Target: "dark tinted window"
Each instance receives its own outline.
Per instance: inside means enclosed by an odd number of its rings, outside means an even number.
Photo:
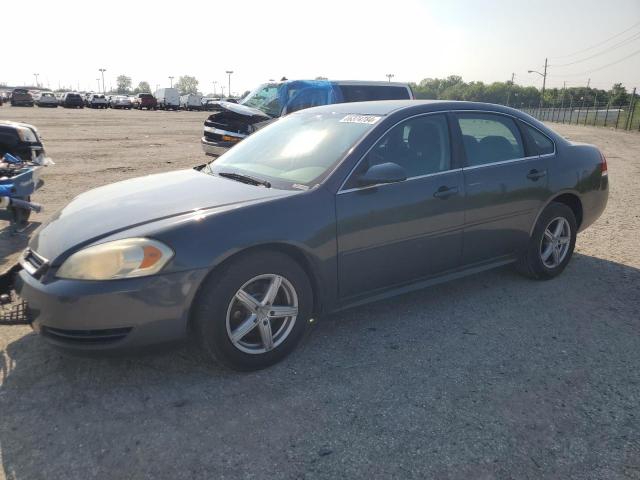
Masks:
[[[520,134],[514,121],[507,116],[479,113],[466,113],[457,115],[463,139],[468,166],[473,166],[525,157],[523,144]]]
[[[347,103],[351,102],[384,100],[410,99],[409,93],[406,87],[396,86],[370,85],[340,85],[338,86],[342,93],[343,101]]]
[[[329,91],[325,89],[307,88],[305,89],[289,92],[290,96],[290,100],[287,104],[287,113],[291,113],[300,110],[312,107],[326,105],[328,102]]]
[[[554,153],[555,149],[554,144],[548,137],[538,130],[525,124],[525,127],[529,135],[534,142],[538,150],[538,154],[542,155]]]
[[[398,164],[405,169],[408,178],[450,170],[451,164],[450,141],[447,120],[444,114],[426,115],[408,120],[397,125],[384,135],[380,139],[359,165],[347,184],[346,188],[357,188],[357,177],[374,165],[390,162]]]

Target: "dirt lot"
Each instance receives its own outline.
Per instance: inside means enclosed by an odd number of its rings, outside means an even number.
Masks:
[[[26,327],[0,327],[0,478],[16,479],[163,478],[179,479],[266,478],[564,478],[640,478],[640,157],[640,135],[597,128],[554,125],[567,138],[598,144],[608,157],[612,192],[606,213],[594,226],[579,236],[573,261],[561,277],[549,282],[531,282],[505,268],[324,318],[308,341],[283,363],[259,373],[239,374],[202,364],[189,346],[140,358],[79,358],[66,356],[47,346]],[[29,121],[39,127],[56,165],[46,173],[47,184],[35,198],[49,208],[34,220],[42,220],[77,194],[92,187],[147,173],[193,166],[205,160],[198,145],[204,113],[20,109],[0,107],[0,118]],[[23,247],[25,239],[12,238],[0,224],[1,262]]]

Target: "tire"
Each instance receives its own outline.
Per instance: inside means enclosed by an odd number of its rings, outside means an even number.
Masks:
[[[22,208],[18,208],[12,206],[7,209],[9,212],[12,221],[16,227],[20,230],[24,229],[28,224],[29,219],[31,214],[31,210]],[[25,197],[19,197],[21,200],[30,201],[30,196]]]
[[[192,309],[191,332],[207,357],[234,370],[249,371],[266,368],[278,362],[291,353],[305,335],[313,308],[313,295],[310,281],[301,266],[288,256],[278,252],[263,250],[246,254],[213,271],[201,286]],[[256,297],[249,297],[252,302],[265,301],[266,294],[275,277],[282,279],[274,303],[282,308],[297,308],[297,315],[267,319],[270,309],[275,307],[258,303],[257,315],[235,296],[244,288]],[[241,325],[249,325],[248,330],[234,342],[231,338],[231,332],[237,333]],[[271,338],[272,346],[265,342],[265,338]]]
[[[518,271],[527,277],[540,280],[549,280],[561,274],[571,259],[575,246],[577,230],[577,224],[574,213],[567,205],[555,202],[551,202],[542,212],[537,221],[526,251],[521,257],[516,265]],[[560,225],[563,229],[557,237],[552,234],[560,231]],[[549,228],[549,234],[544,234]]]

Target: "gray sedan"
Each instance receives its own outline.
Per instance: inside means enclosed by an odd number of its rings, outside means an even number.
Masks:
[[[146,176],[106,186],[79,195],[38,231],[23,255],[15,289],[26,300],[33,329],[56,346],[79,350],[126,350],[193,336],[208,355],[230,367],[243,370],[262,368],[279,361],[294,349],[314,319],[331,312],[510,263],[531,278],[545,280],[560,274],[570,261],[578,232],[592,224],[605,209],[608,193],[607,161],[594,146],[570,143],[528,115],[506,107],[466,102],[422,101],[383,101],[332,105],[304,110],[285,117],[248,137],[214,162],[193,169]]]

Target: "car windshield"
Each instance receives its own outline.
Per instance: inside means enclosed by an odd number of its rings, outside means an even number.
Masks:
[[[245,97],[241,103],[246,106],[258,109],[270,116],[275,117],[279,117],[282,110],[282,107],[279,96],[281,85],[277,84],[263,84],[254,90]]]
[[[258,131],[229,150],[216,160],[208,165],[206,172],[214,174],[232,173],[251,176],[255,179],[263,180],[289,187],[296,185],[312,186],[323,180],[350,149],[360,139],[376,124],[380,117],[365,115],[352,115],[333,113],[312,113],[306,112],[287,116]]]

